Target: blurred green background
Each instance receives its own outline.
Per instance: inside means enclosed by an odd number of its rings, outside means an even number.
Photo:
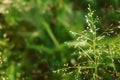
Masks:
[[[120,0],[0,0],[0,80],[6,80],[8,77],[8,80],[62,80],[62,75],[60,74],[53,74],[52,71],[56,70],[61,68],[67,63],[71,64],[71,60],[73,60],[73,56],[72,55],[74,51],[74,49],[68,47],[64,42],[67,42],[74,41],[74,39],[73,35],[68,32],[72,31],[80,33],[87,28],[87,24],[85,21],[85,16],[87,13],[88,4],[90,4],[93,10],[95,10],[95,14],[99,17],[99,23],[96,25],[101,28],[100,29],[97,34],[100,34],[106,30],[109,32],[108,28],[109,29],[113,29],[115,33],[104,34],[111,38],[112,39],[108,40],[111,44],[111,42],[119,40],[118,37],[120,33]],[[103,41],[104,44],[107,41]]]

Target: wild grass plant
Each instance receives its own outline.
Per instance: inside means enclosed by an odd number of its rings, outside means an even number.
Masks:
[[[73,80],[77,80],[87,79],[85,80],[96,79],[112,80],[116,79],[119,80],[119,74],[120,70],[119,66],[119,54],[120,50],[119,45],[120,38],[118,37],[114,39],[105,35],[105,34],[109,35],[115,33],[112,29],[108,29],[106,34],[106,29],[110,23],[114,24],[109,28],[115,28],[119,34],[117,27],[119,23],[119,0],[111,0],[108,2],[104,0],[47,0],[0,0],[0,80]],[[86,13],[86,9],[87,5],[85,4],[91,4],[92,8],[96,9],[96,13],[101,16],[99,21],[95,17],[95,13],[91,11],[92,18],[87,15],[86,20],[90,25],[82,32],[80,32],[84,29],[84,25],[86,25],[85,20],[83,15]],[[57,73],[62,71],[62,74],[54,74],[56,75],[51,74],[53,69],[58,69]],[[68,62],[64,69],[60,69],[63,65],[63,64]],[[64,41],[67,41],[68,46],[71,49],[66,48],[66,44],[64,44]],[[97,24],[101,21],[99,25],[102,29],[99,29]],[[73,38],[73,35],[76,39],[74,41],[70,42]],[[95,25],[95,27],[92,28],[92,25]],[[105,30],[102,34],[99,33]],[[75,50],[74,54],[71,52]],[[93,42],[95,43],[93,48]],[[71,54],[74,56],[71,58]],[[61,75],[64,75],[62,79]]]
[[[103,43],[101,42],[104,42],[107,35],[103,34],[107,32],[105,32],[101,34],[98,34],[99,29],[100,30],[96,25],[98,23],[99,19],[99,18],[95,16],[95,12],[91,10],[90,6],[89,5],[88,11],[89,11],[87,15],[85,16],[86,20],[86,22],[88,25],[88,27],[82,33],[78,33],[70,31],[71,35],[72,33],[76,38],[75,42],[67,42],[67,45],[70,47],[74,47],[75,49],[75,53],[72,55],[77,55],[76,59],[74,59],[71,61],[72,65],[69,64],[65,65],[65,68],[60,69],[56,71],[53,72],[57,73],[63,73],[63,78],[68,80],[70,79],[75,80],[119,80],[120,78],[120,67],[119,69],[120,63],[120,45],[119,38],[118,41]],[[110,30],[112,31],[108,33],[113,33],[114,31]]]

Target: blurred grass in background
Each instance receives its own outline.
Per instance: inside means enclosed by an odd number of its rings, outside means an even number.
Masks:
[[[113,29],[115,33],[106,34],[105,32],[105,35],[109,35],[108,36],[105,41],[101,42],[101,45],[103,42],[103,44],[107,42],[115,42],[119,40],[120,28],[120,1],[118,0],[0,0],[0,57],[0,76],[1,74],[0,80],[4,80],[4,78],[8,78],[8,80],[61,80],[63,75],[59,74],[53,74],[52,71],[61,68],[66,63],[68,63],[72,65],[70,61],[72,60],[72,52],[74,52],[74,49],[69,48],[68,50],[67,46],[63,43],[66,41],[73,41],[74,36],[69,33],[70,30],[80,33],[85,29],[86,29],[87,25],[85,21],[85,17],[84,17],[87,13],[88,4],[90,4],[92,8],[92,9],[96,10],[96,15],[98,15],[100,19],[100,21],[97,25],[101,29],[97,32],[100,34],[107,30],[109,33],[109,29]]]

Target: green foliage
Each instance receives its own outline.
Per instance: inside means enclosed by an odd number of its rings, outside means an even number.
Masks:
[[[68,60],[65,57],[64,53],[68,52],[70,51],[65,50],[65,45],[62,43],[66,40],[71,38],[67,32],[67,23],[63,23],[61,19],[62,17],[64,20],[65,15],[70,13],[63,8],[67,6],[61,5],[62,2],[56,1],[57,2],[52,1],[42,0],[41,1],[37,0],[33,1],[33,0],[28,1],[26,0],[19,1],[21,0],[11,0],[11,2],[10,3],[6,3],[7,1],[2,3],[3,6],[8,13],[2,12],[1,15],[3,16],[1,20],[4,20],[4,24],[2,21],[1,24],[5,26],[4,27],[5,29],[1,31],[3,31],[7,34],[6,38],[8,38],[8,39],[7,43],[3,41],[1,41],[1,44],[5,45],[8,52],[6,52],[7,60],[7,65],[4,72],[5,72],[8,79],[9,80],[20,80],[24,79],[29,80],[35,80],[40,79],[45,80],[52,79],[52,69],[55,68],[60,67],[60,64],[62,64]],[[8,7],[5,7],[5,5],[8,5],[9,6]],[[58,32],[59,31],[63,32],[62,33],[62,34]],[[63,36],[60,36],[64,34],[68,34]],[[4,66],[0,69],[3,70]],[[4,33],[1,33],[1,35],[4,35]],[[2,50],[5,50],[5,48],[2,48]],[[5,52],[3,55],[5,56]],[[9,5],[10,5],[11,5],[10,8]],[[10,48],[7,47],[10,46]],[[58,4],[60,5],[55,5]],[[55,7],[58,6],[57,8]],[[54,65],[53,63],[54,61]]]
[[[118,73],[119,73],[119,53],[120,51],[118,41],[120,40],[119,35],[119,20],[120,16],[119,5],[119,0],[109,0],[111,1],[105,0],[0,0],[0,80],[62,80],[60,79],[70,80],[68,79],[74,80],[74,75],[77,78],[82,79],[84,74],[79,74],[79,72],[85,72],[87,69],[81,69],[81,71],[79,66],[82,66],[84,68],[83,62],[81,65],[81,62],[90,61],[84,65],[88,67],[94,67],[94,68],[87,70],[97,74],[102,74],[98,72],[106,72],[102,75],[99,76],[107,79],[108,75],[112,80],[114,77],[110,75],[109,70],[104,66],[96,64],[101,62],[99,61],[103,59],[103,62],[108,66],[106,67]],[[89,25],[88,29],[84,17],[85,14],[88,13],[87,8],[87,4],[91,4],[91,8],[96,10],[94,14],[97,14],[100,18],[96,24],[95,15],[91,19],[87,15]],[[69,68],[65,64],[67,70],[65,72],[58,74],[54,74],[51,72],[57,69],[62,68],[65,63],[68,63]],[[64,42],[69,42],[69,48],[71,44],[73,46],[77,48],[70,48],[69,50]],[[88,76],[85,76],[85,78],[93,78],[93,74]],[[93,51],[93,39],[95,43],[95,51]],[[101,59],[94,60],[94,55]],[[75,55],[71,53],[75,51],[77,53],[79,53]],[[98,57],[98,52],[103,53]],[[72,75],[64,74],[70,72]],[[71,30],[74,35],[68,32]],[[88,15],[92,15],[92,10]],[[75,36],[78,40],[73,40]],[[111,52],[111,56],[106,53]],[[99,26],[101,29],[96,30]],[[93,24],[97,26],[95,29]],[[92,32],[96,32],[95,36]],[[90,58],[92,58],[94,62],[92,62]],[[98,78],[95,74],[94,78]],[[92,51],[87,54],[89,50]],[[93,37],[97,37],[94,40]],[[99,66],[101,70],[98,70]],[[79,57],[80,59],[75,59]],[[81,56],[84,58],[80,58]],[[102,56],[106,56],[105,58]],[[95,70],[95,66],[97,70]],[[112,25],[109,27],[107,26]],[[66,76],[61,76],[64,75]]]

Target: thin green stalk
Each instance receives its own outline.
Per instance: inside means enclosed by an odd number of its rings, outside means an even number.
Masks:
[[[52,40],[55,46],[59,49],[60,49],[60,47],[59,43],[54,35],[51,30],[48,24],[44,22],[43,21],[43,25],[48,33],[48,34]]]
[[[93,31],[91,33],[92,33],[92,37],[93,37],[93,54],[94,54],[94,59],[96,60],[94,62],[95,62],[95,72],[93,76],[94,77],[94,80],[99,80],[97,79],[97,67],[99,66],[97,64],[98,63],[98,57],[97,57],[97,53],[96,53],[96,28],[94,24],[95,24],[94,19],[92,18],[92,14],[91,14],[91,30]],[[92,13],[92,12],[91,12]]]
[[[93,51],[95,62],[95,75],[92,76],[94,76],[94,80],[97,80],[97,76],[96,78],[97,72],[97,60],[96,47],[96,32],[92,31],[94,32],[93,35]],[[95,34],[94,35],[94,33],[95,33]]]
[[[86,54],[89,59],[94,63],[95,63],[93,59],[92,60],[91,56],[88,55],[87,52],[80,47],[79,47],[82,51],[82,52]]]
[[[114,66],[113,54],[111,48],[112,50],[111,45],[109,45],[109,52],[112,63],[114,71],[115,70],[116,72],[115,64]]]

